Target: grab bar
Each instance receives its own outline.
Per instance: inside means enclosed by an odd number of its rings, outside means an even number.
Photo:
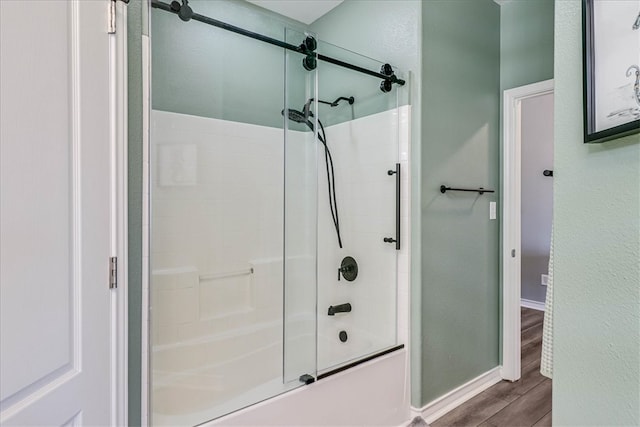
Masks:
[[[488,190],[481,187],[477,189],[468,189],[456,188],[448,187],[444,185],[440,185],[440,192],[444,194],[448,191],[452,191],[473,192],[477,192],[481,195],[485,193],[493,193],[496,191],[494,190]]]
[[[250,269],[236,271],[221,273],[210,274],[200,275],[198,280],[203,281],[212,280],[230,277],[240,276],[245,275],[249,275],[254,273],[254,269],[252,266]]]
[[[396,243],[396,250],[400,250],[401,218],[401,167],[400,163],[396,163],[395,171],[393,170],[388,170],[387,173],[390,176],[395,175],[396,183],[396,233],[395,239],[391,237],[384,237],[383,240],[386,243]]]

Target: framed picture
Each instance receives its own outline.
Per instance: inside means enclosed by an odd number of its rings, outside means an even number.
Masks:
[[[640,0],[583,0],[583,50],[584,106],[584,143],[601,142],[640,132]]]

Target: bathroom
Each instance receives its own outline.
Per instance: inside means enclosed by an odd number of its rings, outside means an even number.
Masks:
[[[142,239],[143,269],[141,321],[142,362],[133,387],[149,384],[130,396],[130,408],[141,407],[141,424],[162,425],[225,424],[400,425],[414,416],[415,411],[478,375],[498,381],[498,222],[485,220],[490,203],[498,200],[495,193],[472,198],[438,192],[439,184],[499,187],[498,149],[500,45],[500,7],[491,1],[463,5],[484,19],[455,39],[442,34],[444,22],[459,23],[462,4],[454,2],[344,2],[307,25],[245,1],[188,2],[189,11],[296,47],[308,41],[317,53],[377,73],[391,72],[400,81],[385,89],[383,79],[318,59],[316,69],[304,62],[307,55],[192,19],[160,1],[140,11],[143,51],[150,71],[139,76],[151,95],[140,111],[150,130],[140,159],[150,162],[141,175],[149,210],[131,210],[150,226],[148,247]],[[411,278],[422,270],[450,285],[432,284],[428,291],[440,300],[420,299],[421,287],[410,287]],[[452,308],[474,268],[484,275],[475,283],[473,300]],[[429,320],[462,314],[475,320],[474,328]],[[444,332],[451,327],[466,338],[461,347],[452,354],[453,336]],[[440,109],[423,116],[421,98],[436,99]],[[446,54],[462,47],[477,49],[466,58]],[[454,103],[451,93],[470,94],[464,106]],[[428,388],[420,392],[419,372],[430,377]],[[354,280],[346,280],[344,268],[358,268]],[[465,67],[477,66],[473,81],[466,79]],[[457,369],[443,367],[441,356],[455,361]],[[455,269],[462,253],[469,269]],[[439,137],[452,141],[446,148],[435,143]],[[434,60],[431,51],[443,54],[447,61]],[[130,27],[137,12],[128,5]],[[429,223],[418,221],[426,211],[431,217]],[[426,65],[434,74],[427,77],[421,71]],[[332,313],[334,306],[350,311]],[[438,183],[422,189],[422,182]]]
[[[640,140],[635,133],[599,144],[583,143],[583,9],[592,0],[319,0],[284,0],[61,0],[42,2],[2,0],[0,4],[1,175],[0,328],[0,425],[185,425],[328,425],[443,426],[456,417],[466,425],[586,425],[636,425],[640,424],[638,326]],[[516,258],[503,239],[510,197],[506,164],[514,92],[542,83],[554,91],[553,140],[553,206],[553,342],[553,394],[533,361],[520,370],[507,346],[520,332],[504,313],[519,313],[522,298],[503,273],[506,259]],[[495,395],[496,390],[530,387],[532,374],[547,385],[543,404],[521,409],[527,395]],[[625,31],[634,36],[639,12],[634,9]],[[639,0],[593,0],[630,7]],[[527,417],[527,423],[504,422],[514,415]],[[624,93],[633,93],[633,81],[626,76]]]
[[[315,16],[291,14],[294,1],[259,1],[264,6],[288,5],[276,12],[244,0],[68,0],[46,1],[1,0],[0,5],[0,209],[0,425],[360,425],[445,426],[455,417],[466,425],[640,425],[639,293],[640,259],[640,128],[634,123],[597,145],[585,135],[583,56],[588,5],[623,6],[624,49],[635,63],[640,0],[320,0],[328,8]],[[554,92],[553,129],[553,179],[553,336],[553,392],[533,361],[520,367],[514,361],[513,335],[525,342],[516,326],[523,295],[503,273],[505,264],[519,267],[505,224],[515,187],[508,181],[515,126],[508,126],[520,99],[541,85]],[[639,102],[636,64],[610,81],[624,102]],[[542,381],[518,396],[496,392],[530,387],[532,374]],[[529,395],[532,410],[521,410]],[[523,414],[529,422],[512,421]]]

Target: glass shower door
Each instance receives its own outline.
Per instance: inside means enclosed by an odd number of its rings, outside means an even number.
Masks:
[[[316,139],[317,119],[308,114],[317,91],[317,71],[305,70],[302,63],[304,56],[296,52],[286,51],[285,56],[285,107],[283,114],[285,120],[284,161],[284,290],[283,330],[284,338],[283,382],[290,384],[302,384],[316,377],[316,341],[317,321],[316,317],[317,287],[316,262],[317,256],[317,188],[318,184],[316,165],[317,160]],[[309,35],[288,28],[285,33],[287,43],[299,46]]]
[[[165,10],[151,9],[152,92],[150,122],[150,341],[149,397],[151,425],[195,426],[303,385],[299,376],[316,374],[315,336],[316,178],[313,132],[296,122],[291,127],[283,112],[290,107],[300,109],[308,98],[315,97],[316,73],[304,70],[301,55],[192,20],[186,23]],[[278,22],[266,29],[261,15],[243,2],[193,2],[196,13],[234,23],[238,21],[282,40],[285,30]],[[287,32],[286,37],[299,45],[305,35]],[[247,56],[262,67],[247,67]]]
[[[395,171],[398,160],[398,91],[395,86],[387,93],[381,91],[380,86],[382,80],[319,60],[318,65],[318,103],[315,111],[334,166],[327,169],[325,148],[318,144],[318,355],[318,371],[322,374],[393,347],[397,344],[396,332],[397,254],[395,242],[396,237],[396,204],[397,200]],[[368,69],[379,71],[385,64],[321,41],[318,47],[319,53]],[[331,203],[337,206],[336,222],[331,212]],[[328,184],[328,177],[332,177],[334,192]]]

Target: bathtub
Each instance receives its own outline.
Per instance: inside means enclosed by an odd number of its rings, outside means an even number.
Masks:
[[[408,353],[405,348],[344,371],[246,408],[202,425],[207,427],[230,426],[397,426],[406,425],[411,416],[409,382]]]
[[[153,382],[151,386],[152,425],[195,425],[271,396],[285,390],[281,384],[283,343],[282,338],[282,322],[273,321],[257,325],[252,325],[226,332],[172,344],[156,346],[152,349]]]
[[[352,361],[380,349],[374,337],[355,331],[346,343],[339,342],[336,337],[319,334],[316,355],[315,330],[315,317],[309,314],[299,314],[289,318],[286,331],[287,341],[283,346],[283,325],[281,321],[273,321],[177,343],[155,346],[152,350],[153,368],[151,390],[152,425],[178,426],[199,424],[222,416],[285,392],[300,387],[299,376],[303,373],[313,373],[317,359],[319,373],[327,372]],[[405,368],[395,366],[394,375]],[[388,384],[395,379],[387,379],[379,384]]]

